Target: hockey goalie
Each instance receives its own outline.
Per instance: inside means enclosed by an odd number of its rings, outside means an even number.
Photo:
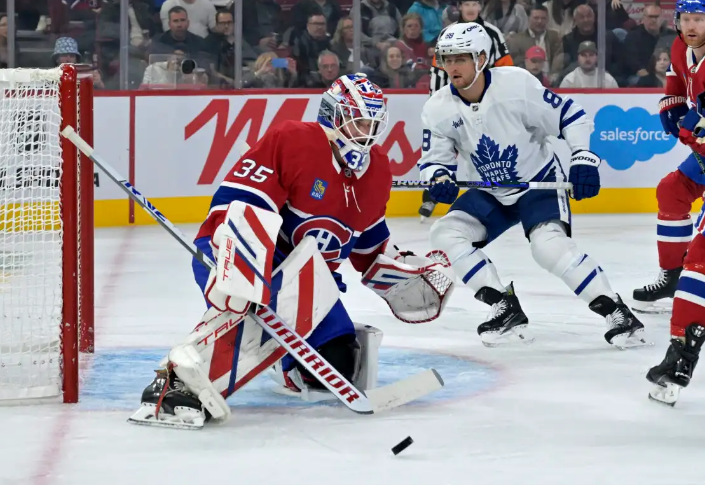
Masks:
[[[193,272],[209,308],[188,338],[170,351],[152,383],[143,391],[140,409],[129,419],[133,423],[199,429],[210,419],[223,421],[231,414],[225,399],[268,368],[283,391],[310,401],[328,398],[325,386],[262,330],[255,320],[262,310],[275,312],[336,370],[362,392],[376,387],[378,350],[383,332],[370,325],[354,325],[338,295],[347,288],[336,270],[347,258],[362,275],[362,282],[384,299],[397,319],[414,324],[437,319],[453,288],[454,277],[443,254],[437,253],[424,257],[387,250],[389,232],[384,216],[392,181],[388,157],[374,144],[388,124],[386,105],[381,89],[360,74],[339,77],[322,98],[317,122],[286,121],[273,126],[234,166],[212,198],[210,210],[194,244],[218,265],[210,271],[194,258]]]

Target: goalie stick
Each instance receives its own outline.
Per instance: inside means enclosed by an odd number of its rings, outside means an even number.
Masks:
[[[399,406],[424,396],[441,388],[444,384],[440,376],[433,368],[391,384],[363,392],[358,390],[269,307],[254,305],[249,314],[257,324],[289,353],[298,362],[320,381],[323,385],[352,411],[362,414],[371,414]],[[98,166],[173,237],[200,262],[209,269],[215,268],[215,263],[202,252],[151,203],[133,186],[116,172],[111,166],[95,153],[93,148],[79,136],[71,126],[67,126],[61,133]],[[268,282],[263,281],[265,285],[269,286]]]
[[[492,189],[507,188],[532,189],[555,190],[571,190],[573,185],[569,182],[508,182],[476,181],[459,181],[455,184],[461,188],[488,188]],[[392,187],[429,187],[435,184],[435,182],[421,181],[396,180],[392,182]]]

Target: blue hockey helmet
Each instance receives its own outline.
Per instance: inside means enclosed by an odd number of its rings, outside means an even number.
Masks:
[[[705,0],[677,0],[675,8],[674,23],[679,36],[687,43],[682,34],[680,22],[681,15],[685,13],[688,14],[705,14]],[[705,44],[705,39],[700,44],[695,46],[688,44],[691,48],[698,48]]]
[[[362,170],[366,165],[371,147],[386,129],[387,121],[387,114],[386,103],[381,89],[375,84],[368,80],[364,74],[349,74],[339,77],[324,94],[322,98],[317,121],[327,132],[331,134],[348,168],[355,171]]]

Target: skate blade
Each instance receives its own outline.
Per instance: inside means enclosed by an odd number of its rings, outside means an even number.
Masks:
[[[492,348],[495,347],[507,345],[521,344],[529,344],[534,341],[534,337],[527,329],[527,324],[522,325],[517,325],[508,329],[502,333],[495,331],[484,332],[480,337],[484,346]]]
[[[420,223],[422,224],[426,223],[425,222],[428,218],[428,217],[421,215],[420,218]]]
[[[672,313],[673,299],[668,299],[651,302],[643,302],[635,300],[634,299],[631,308],[634,312],[641,314],[668,314]]]
[[[149,403],[142,403],[142,405],[126,422],[139,425],[191,430],[198,430],[203,428],[206,417],[204,413],[190,409],[177,407],[175,410],[176,415],[164,413],[160,413],[158,419],[155,415],[156,406]]]
[[[614,336],[610,343],[618,349],[621,350],[625,350],[644,347],[649,347],[655,344],[646,340],[644,334],[644,329],[639,329],[629,334],[623,334]]]
[[[654,384],[648,395],[650,400],[672,407],[675,406],[680,394],[681,387],[672,383],[665,383],[664,385],[658,384]]]

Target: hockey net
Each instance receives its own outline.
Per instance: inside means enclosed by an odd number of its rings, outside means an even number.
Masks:
[[[92,88],[90,79],[82,78],[73,65],[48,70],[28,69],[0,69],[0,401],[63,396],[64,402],[77,402],[79,350],[90,353],[93,348],[93,283],[92,244],[93,166],[67,141],[61,140],[60,131],[68,124],[92,143]]]

